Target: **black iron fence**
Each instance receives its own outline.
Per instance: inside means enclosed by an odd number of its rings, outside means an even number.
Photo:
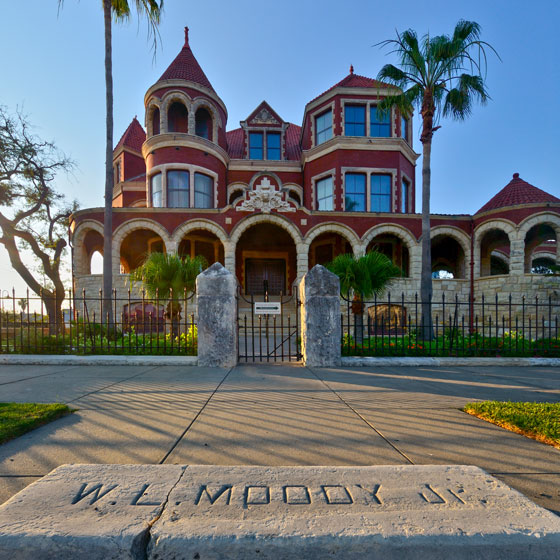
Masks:
[[[52,298],[26,293],[25,297],[3,290],[0,297],[0,353],[82,354],[177,355],[197,355],[197,328],[194,311],[195,305],[194,293],[183,292],[180,296],[165,298],[148,298],[145,293],[135,294],[129,291],[123,298],[114,291],[110,299],[113,318],[103,312],[103,292],[92,295],[85,292],[78,294],[68,290],[65,294],[59,314],[51,311]]]
[[[389,293],[386,299],[374,298],[370,301],[364,301],[359,297],[342,296],[342,318],[342,355],[374,356],[535,356],[560,357],[559,319],[560,311],[560,301],[550,296],[544,300],[537,297],[502,298],[497,294],[491,298],[486,297],[462,299],[457,296],[451,299],[444,297],[435,299],[430,303],[432,323],[431,329],[422,322],[422,303],[417,295],[412,299],[407,299],[404,294],[395,300]]]

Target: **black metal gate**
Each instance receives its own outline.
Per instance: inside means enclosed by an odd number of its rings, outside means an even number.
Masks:
[[[296,362],[302,360],[299,321],[300,303],[296,292],[291,296],[280,295],[270,298],[266,289],[263,296],[245,295],[238,291],[238,358],[240,362]]]

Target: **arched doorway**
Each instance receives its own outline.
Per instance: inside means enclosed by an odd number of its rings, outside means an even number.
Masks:
[[[280,226],[270,223],[259,223],[250,227],[241,234],[236,246],[236,269],[237,277],[245,294],[250,295],[262,295],[266,292],[270,295],[277,295],[291,293],[292,285],[296,278],[296,244],[290,234]]]
[[[525,272],[536,274],[550,274],[553,270],[550,266],[554,267],[556,263],[557,247],[558,240],[555,229],[550,224],[543,223],[536,225],[529,229],[525,237]]]
[[[353,254],[352,246],[348,240],[340,234],[336,232],[324,232],[316,237],[311,243],[309,250],[309,270],[317,264],[324,265],[328,264],[336,257],[341,254]]]
[[[188,232],[181,240],[178,247],[178,254],[182,257],[188,256],[192,258],[196,256],[203,256],[206,260],[208,267],[217,262],[224,264],[224,248],[222,243],[214,233],[203,229],[196,229]]]
[[[483,236],[480,243],[480,277],[504,274],[509,274],[509,266],[510,244],[509,236],[502,230],[497,228],[486,231]]]
[[[120,255],[121,273],[127,274],[141,266],[149,255],[154,252],[165,252],[165,246],[162,238],[156,233],[148,229],[137,229],[125,236],[120,247]]]
[[[445,234],[440,234],[432,238],[431,243],[432,271],[432,277],[436,279],[450,279],[465,278],[465,256],[464,251],[460,243],[454,238]]]
[[[366,252],[375,251],[379,252],[387,256],[397,266],[401,269],[404,277],[408,277],[410,266],[409,251],[405,242],[400,238],[393,234],[382,234],[373,238],[367,246]]]

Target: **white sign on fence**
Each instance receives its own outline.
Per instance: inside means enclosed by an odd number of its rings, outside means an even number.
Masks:
[[[281,302],[254,302],[254,313],[256,314],[273,315],[277,315],[281,314]]]

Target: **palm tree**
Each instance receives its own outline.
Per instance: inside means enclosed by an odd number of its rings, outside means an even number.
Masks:
[[[394,278],[402,275],[402,271],[385,255],[376,251],[370,251],[364,256],[357,258],[351,254],[340,254],[326,267],[340,279],[340,289],[342,294],[348,294],[353,293],[352,311],[355,317],[355,332],[356,343],[361,343],[363,339],[363,322],[364,300],[373,296],[379,296],[389,285]]]
[[[194,291],[197,275],[207,267],[206,259],[200,255],[193,258],[187,257],[181,258],[178,254],[157,253],[151,253],[143,265],[131,272],[130,279],[134,282],[141,282],[149,297],[167,303],[165,316],[171,323],[171,334],[178,334],[182,308],[180,302],[185,296],[185,292]]]
[[[415,30],[409,29],[401,34],[397,33],[397,38],[384,41],[379,45],[391,47],[400,59],[400,68],[388,63],[381,69],[377,78],[398,88],[400,92],[384,99],[378,107],[385,112],[395,105],[403,117],[409,118],[412,113],[414,106],[418,107],[422,118],[422,129],[420,139],[423,146],[422,177],[422,263],[421,278],[422,326],[424,339],[433,339],[431,310],[432,290],[431,263],[430,214],[431,149],[433,133],[440,128],[438,124],[440,116],[449,116],[457,120],[463,120],[471,114],[474,100],[484,104],[490,99],[484,83],[487,62],[486,53],[487,48],[498,55],[493,47],[480,39],[481,27],[475,22],[461,20],[456,25],[452,36],[443,35],[432,37],[426,35],[419,41]]]
[[[131,12],[129,0],[102,0],[104,23],[105,62],[106,104],[106,151],[105,174],[104,239],[103,258],[103,317],[107,318],[108,324],[113,326],[113,314],[111,302],[111,297],[113,290],[112,265],[112,211],[113,189],[113,99],[112,56],[112,17],[117,22],[128,20]],[[149,36],[153,36],[154,53],[157,47],[158,27],[163,7],[163,0],[135,0],[136,10],[139,17],[146,16],[148,23],[148,30]],[[59,0],[59,10],[65,0]]]

